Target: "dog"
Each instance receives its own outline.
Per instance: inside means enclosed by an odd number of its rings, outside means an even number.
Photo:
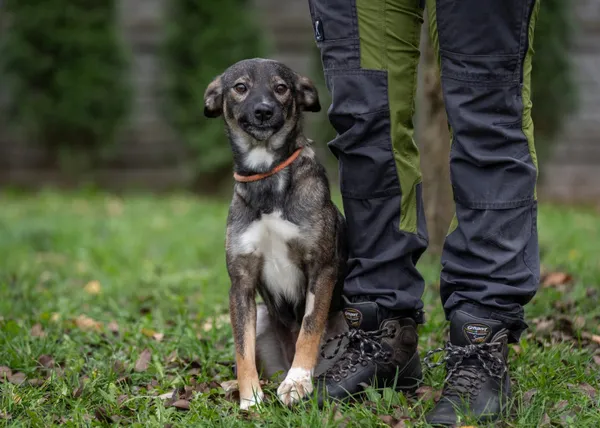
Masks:
[[[345,218],[331,200],[329,182],[324,168],[317,159],[309,141],[303,133],[303,113],[321,111],[317,89],[309,79],[298,74],[280,62],[266,59],[247,59],[234,64],[213,80],[206,89],[204,115],[210,118],[223,117],[226,131],[232,149],[235,181],[227,222],[226,243],[226,263],[231,282],[230,295],[230,316],[236,351],[236,365],[241,409],[261,403],[264,397],[259,381],[259,373],[268,379],[279,374],[282,381],[277,390],[278,397],[287,406],[303,399],[313,392],[312,378],[334,363],[320,357],[319,350],[326,333],[330,336],[344,331],[348,328],[341,312],[341,291],[346,269],[347,251]],[[255,296],[257,290],[264,303],[257,306]]]

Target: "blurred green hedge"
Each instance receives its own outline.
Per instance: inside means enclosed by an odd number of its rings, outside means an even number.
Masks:
[[[225,135],[222,120],[203,118],[204,92],[208,84],[229,66],[241,59],[263,56],[264,50],[261,31],[255,24],[249,2],[245,0],[200,1],[196,0],[171,0],[164,53],[167,76],[167,102],[165,106],[165,113],[182,139],[191,149],[195,157],[195,170],[199,175],[220,177],[226,172],[229,177],[231,161],[231,151]]]
[[[116,28],[116,1],[52,0],[5,0],[2,11],[8,22],[8,29],[0,42],[0,72],[9,89],[9,119],[28,137],[52,148],[54,152],[70,152],[78,150],[88,155],[110,144],[128,112],[130,97],[130,88],[126,79],[127,65],[126,56],[118,38]]]
[[[577,107],[578,89],[573,78],[573,67],[570,50],[572,41],[574,23],[573,4],[568,0],[541,0],[534,40],[535,53],[533,59],[532,82],[532,99],[533,103],[532,114],[535,129],[536,145],[538,156],[542,161],[548,156],[557,135],[568,116]]]

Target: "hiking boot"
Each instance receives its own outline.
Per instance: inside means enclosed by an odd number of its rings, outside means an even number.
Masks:
[[[508,342],[508,331],[499,320],[477,318],[459,310],[452,315],[450,325],[450,341],[445,349],[440,349],[429,352],[426,361],[435,353],[445,350],[446,354],[443,362],[435,364],[427,364],[431,368],[446,363],[447,375],[440,400],[426,417],[427,422],[433,425],[457,425],[457,414],[473,417],[482,422],[490,422],[497,419],[504,410],[510,396],[510,380],[507,368]]]
[[[373,302],[347,303],[343,312],[350,329],[346,332],[329,339],[322,348],[322,356],[327,359],[339,358],[331,368],[317,378],[316,384],[319,406],[327,399],[342,401],[362,394],[367,386],[378,388],[389,387],[405,391],[416,390],[422,379],[421,363],[417,350],[418,338],[415,319],[403,317],[390,317],[390,313]],[[328,344],[337,340],[337,346],[331,355],[326,355],[324,351]],[[347,347],[342,350],[342,341],[347,341]],[[342,351],[342,356],[336,355]]]

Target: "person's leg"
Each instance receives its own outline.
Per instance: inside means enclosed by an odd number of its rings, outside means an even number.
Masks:
[[[422,309],[423,280],[414,266],[426,247],[426,231],[421,198],[421,179],[418,148],[413,140],[413,116],[422,14],[418,0],[310,0],[311,11],[317,44],[320,48],[326,83],[333,101],[327,115],[338,134],[328,145],[338,160],[341,192],[348,229],[349,259],[348,272],[343,294],[351,300],[366,296],[379,305],[394,311],[413,311]]]
[[[416,354],[416,336],[415,321],[419,322],[422,305],[423,280],[416,268],[416,263],[427,246],[427,234],[421,198],[421,179],[418,148],[413,140],[413,118],[419,50],[419,42],[423,11],[417,0],[309,0],[317,44],[320,49],[327,86],[333,99],[328,118],[339,135],[328,145],[338,159],[344,210],[348,226],[349,268],[344,287],[345,314],[351,328],[369,331],[380,330],[386,320],[395,319],[397,335],[392,338],[378,337],[378,341],[391,339],[390,346],[406,346],[406,358],[388,366],[395,371]],[[374,372],[374,362],[348,378],[342,388],[355,390],[359,382],[369,381]],[[403,345],[402,330],[411,343]],[[420,376],[420,368],[415,369],[415,376]],[[384,377],[385,370],[379,370],[380,377]]]
[[[538,7],[536,0],[428,0],[432,39],[439,52],[443,93],[453,138],[451,152],[451,177],[456,205],[456,214],[442,254],[441,297],[446,315],[451,324],[450,333],[451,344],[463,349],[472,344],[491,346],[504,367],[506,362],[507,342],[516,341],[525,327],[523,307],[535,294],[539,280],[539,260],[536,221],[537,207],[535,190],[537,175],[537,164],[534,146],[530,95],[533,34]],[[476,414],[487,413],[491,418],[500,411],[508,392],[508,375],[496,377],[482,367],[472,363],[478,359],[472,355],[459,364],[454,377],[448,380],[444,395],[448,398],[474,385],[468,381],[473,366],[488,379],[468,391],[476,397],[468,403],[468,410]],[[430,416],[430,422],[455,423],[451,400],[443,399]],[[451,390],[457,381],[461,386]]]

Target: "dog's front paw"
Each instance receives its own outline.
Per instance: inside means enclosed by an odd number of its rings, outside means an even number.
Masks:
[[[284,381],[280,385],[277,391],[280,400],[286,405],[290,405],[301,400],[304,397],[313,392],[312,378],[312,374],[310,370],[299,368],[291,368],[288,373]]]
[[[264,395],[263,391],[259,388],[252,391],[254,393],[245,395],[240,394],[240,406],[241,410],[247,410],[251,407],[254,407],[258,405],[263,402]]]

